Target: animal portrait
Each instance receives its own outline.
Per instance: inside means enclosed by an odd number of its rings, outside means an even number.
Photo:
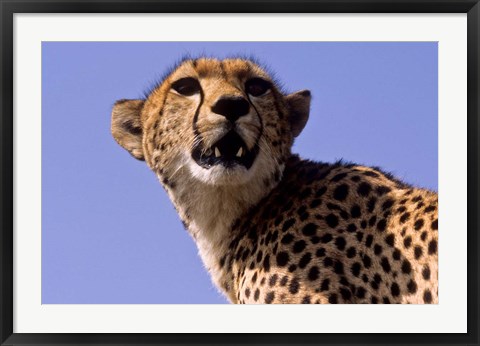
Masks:
[[[200,257],[214,284],[233,303],[245,304],[262,303],[324,304],[333,303],[365,303],[426,304],[438,302],[438,198],[435,192],[411,185],[379,168],[340,160],[335,162],[316,162],[292,152],[292,144],[309,122],[312,91],[306,89],[286,94],[268,71],[254,60],[243,58],[221,58],[200,57],[184,59],[150,90],[144,99],[120,99],[112,106],[111,131],[117,143],[137,159],[144,161],[155,174],[171,200],[185,228],[197,246]]]

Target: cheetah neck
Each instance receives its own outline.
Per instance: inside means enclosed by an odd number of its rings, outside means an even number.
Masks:
[[[210,274],[217,287],[222,287],[227,275],[219,266],[220,259],[225,253],[229,244],[235,235],[232,230],[232,223],[244,214],[268,194],[278,184],[272,181],[271,186],[266,186],[263,179],[254,180],[245,185],[225,186],[218,186],[206,184],[192,178],[187,168],[182,168],[177,172],[175,182],[175,189],[164,185],[181,218],[189,232],[195,241],[204,265]],[[228,297],[233,301],[236,299],[231,292]]]

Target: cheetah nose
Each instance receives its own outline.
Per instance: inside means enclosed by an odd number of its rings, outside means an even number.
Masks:
[[[227,118],[230,122],[234,123],[238,118],[247,114],[248,114],[250,107],[249,102],[242,97],[233,97],[223,97],[218,100],[211,109],[215,113],[223,116]]]

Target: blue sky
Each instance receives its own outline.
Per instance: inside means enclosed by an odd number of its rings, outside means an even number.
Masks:
[[[134,159],[112,139],[110,132],[110,118],[112,103],[121,98],[139,98],[173,64],[185,54],[222,57],[234,55],[253,55],[270,68],[288,91],[311,89],[313,97],[309,122],[294,144],[293,151],[305,158],[330,162],[341,158],[363,164],[379,166],[412,185],[438,190],[437,44],[433,42],[357,42],[43,42],[42,47],[42,303],[115,303],[160,304],[171,303],[227,303],[215,288],[203,267],[194,243],[183,227],[165,192],[145,164]]]

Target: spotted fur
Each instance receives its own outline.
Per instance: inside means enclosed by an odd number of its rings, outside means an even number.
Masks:
[[[196,242],[201,257],[215,284],[234,303],[438,303],[438,237],[437,194],[431,191],[410,186],[376,168],[340,162],[330,164],[303,160],[290,152],[294,138],[300,134],[308,118],[311,93],[305,90],[285,96],[267,73],[252,61],[241,59],[218,60],[202,58],[183,61],[143,100],[121,100],[115,104],[112,114],[112,133],[115,139],[137,159],[144,160],[155,173],[171,198],[186,228]]]

